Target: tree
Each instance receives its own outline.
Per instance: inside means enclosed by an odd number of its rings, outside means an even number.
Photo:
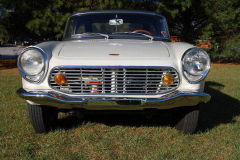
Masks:
[[[10,41],[13,42],[16,37],[21,36],[30,36],[34,35],[34,33],[26,27],[27,22],[31,20],[33,18],[31,14],[32,11],[34,7],[31,5],[29,4],[32,4],[32,1],[28,0],[0,0],[0,3],[5,10],[7,11],[1,22],[1,23],[8,32]]]
[[[0,5],[0,23],[1,21],[0,26],[0,35],[1,43],[3,43],[9,40],[9,36],[8,32],[5,27],[6,26],[2,25],[2,21],[6,13],[6,11],[2,5],[1,3]]]
[[[15,12],[8,15],[2,22],[2,24],[8,32],[10,34],[14,36],[21,34],[36,34],[43,37],[53,37],[60,38],[63,34],[64,27],[68,16],[73,13],[78,11],[110,9],[129,9],[154,11],[163,14],[167,19],[171,35],[176,35],[183,41],[189,42],[195,44],[196,40],[200,39],[202,40],[211,41],[212,49],[210,52],[212,56],[240,57],[239,41],[240,31],[239,27],[240,25],[240,9],[239,0],[198,0],[200,1],[192,0],[131,0],[23,0],[0,0],[3,7],[7,9],[14,8]]]
[[[9,36],[8,32],[4,26],[2,25],[0,25],[0,33],[1,43],[4,43],[9,41]]]
[[[218,56],[219,57],[229,57],[240,58],[240,21],[240,9],[239,0],[202,0],[198,1],[192,0],[176,0],[164,1],[158,1],[158,8],[154,11],[160,12],[167,17],[170,30],[172,35],[176,35],[183,41],[189,42],[194,44],[198,38],[206,42],[211,41],[212,46],[212,50],[209,51],[212,57]]]
[[[46,0],[49,2],[45,3],[43,1],[43,3],[48,5],[38,5],[38,8],[32,11],[33,15],[33,19],[27,23],[27,27],[34,32],[39,35],[50,35],[54,37],[60,38],[63,34],[64,27],[68,16],[75,12],[81,11],[92,10],[112,9],[116,9],[131,8],[133,1],[125,0],[120,1],[108,0],[97,0],[93,1],[89,0],[80,1],[74,0]],[[124,8],[123,6],[124,3]]]
[[[203,33],[203,37],[211,36],[212,37],[211,41],[214,46],[215,50],[213,51],[214,56],[223,57],[240,58],[240,9],[239,0],[233,0],[229,1],[225,0],[217,0],[219,1],[211,0],[203,0],[202,4],[205,11],[208,17],[208,24],[205,28],[204,32]]]

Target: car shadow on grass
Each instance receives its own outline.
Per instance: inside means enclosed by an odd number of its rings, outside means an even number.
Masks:
[[[205,92],[211,95],[211,99],[208,103],[201,105],[199,121],[197,128],[195,133],[204,133],[221,124],[231,123],[235,123],[234,118],[240,114],[240,101],[232,97],[221,92],[224,87],[224,85],[214,82],[206,82]],[[151,118],[147,118],[142,114],[105,114],[101,113],[92,115],[87,115],[83,118],[78,118],[75,116],[71,116],[59,119],[59,127],[62,129],[68,130],[90,123],[97,123],[103,124],[109,126],[125,126],[134,127],[157,126],[170,126],[171,122],[171,114],[168,112],[161,112],[155,115]]]
[[[78,118],[75,116],[71,116],[60,119],[59,120],[59,128],[67,130],[91,123],[103,124],[110,127],[119,126],[139,127],[146,126],[169,126],[169,122],[171,121],[171,115],[167,113],[162,113],[153,115],[151,118],[146,118],[144,114],[129,114],[123,113],[119,114],[111,113],[112,114],[104,113],[99,113],[95,114],[87,114],[82,118]]]
[[[211,95],[211,100],[207,103],[201,106],[200,113],[199,121],[197,129],[198,132],[206,132],[217,126],[221,124],[233,123],[237,122],[234,119],[235,117],[240,115],[240,102],[239,100],[232,97],[221,92],[221,91],[225,86],[219,83],[208,81],[205,86],[205,92]]]

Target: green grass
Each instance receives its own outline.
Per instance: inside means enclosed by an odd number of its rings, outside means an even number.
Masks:
[[[200,113],[200,120],[197,129],[197,133],[190,135],[184,135],[173,128],[168,126],[168,115],[163,115],[148,119],[141,115],[92,115],[79,119],[61,114],[60,127],[56,130],[47,134],[35,134],[30,122],[27,109],[27,103],[23,100],[17,97],[16,90],[21,87],[21,77],[16,69],[0,70],[0,159],[103,159],[240,159],[240,75],[240,65],[213,65],[207,79],[205,92],[212,95],[211,101],[203,106]]]

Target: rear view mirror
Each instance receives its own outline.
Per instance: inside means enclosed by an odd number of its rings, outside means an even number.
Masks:
[[[109,25],[122,25],[123,23],[123,19],[113,19],[109,20]]]

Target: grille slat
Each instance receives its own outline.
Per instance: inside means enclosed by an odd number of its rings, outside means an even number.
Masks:
[[[124,84],[118,84],[118,85],[133,86],[133,85],[136,86],[143,86],[143,84],[126,84],[122,83]],[[148,88],[152,87],[150,86],[154,86],[155,87],[153,88],[157,88],[155,86],[157,85],[159,85],[159,83],[157,84],[148,84]],[[82,83],[66,83],[69,85],[79,85]],[[101,83],[104,85],[110,85],[112,84],[106,83]],[[69,88],[72,86],[61,86],[66,88],[70,87]],[[55,83],[50,83],[53,85],[58,85]],[[178,84],[174,84],[171,86],[175,86],[174,87]],[[107,87],[106,87],[104,88],[109,88]],[[165,88],[163,87],[162,87],[160,88]]]
[[[177,72],[171,68],[165,68],[155,67],[157,68],[149,67],[143,68],[131,67],[121,67],[123,68],[115,67],[117,68],[111,67],[60,67],[52,70],[49,80],[49,83],[52,88],[56,90],[72,94],[159,94],[168,92],[173,90],[177,88],[179,84],[179,80]],[[60,74],[58,73],[65,75],[67,81],[65,84],[61,85],[56,84],[54,80],[55,75]],[[163,77],[168,74],[171,74],[174,78],[174,83],[169,86],[164,85],[162,81]],[[88,81],[98,81],[98,84],[89,84]]]
[[[60,88],[83,88],[80,86],[63,86]],[[162,89],[166,88],[164,89],[169,88],[174,88],[172,87],[161,87]],[[116,87],[105,87],[107,89],[114,88]],[[133,88],[140,88],[138,87],[130,87]],[[147,87],[150,88],[157,88],[155,87]]]

